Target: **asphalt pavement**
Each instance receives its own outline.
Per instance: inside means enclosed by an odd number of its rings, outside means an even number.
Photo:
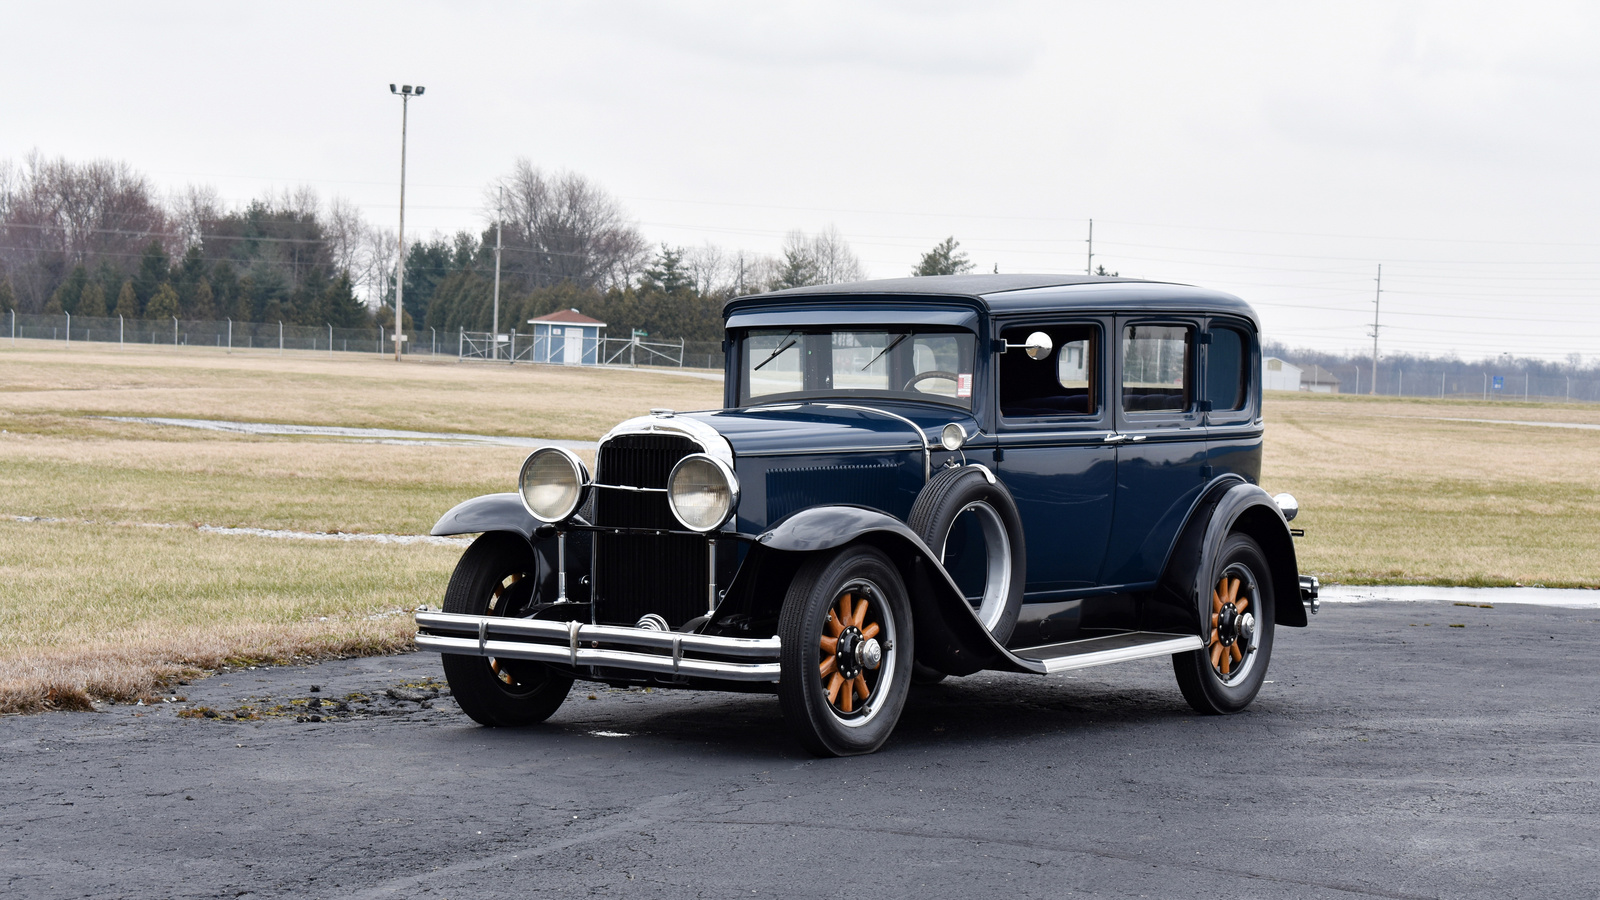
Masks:
[[[438,658],[420,654],[228,672],[174,688],[175,703],[0,718],[0,897],[222,897],[863,897],[1600,898],[1600,611],[1430,603],[1327,605],[1308,629],[1280,629],[1266,687],[1250,710],[1232,717],[1197,717],[1181,700],[1167,660],[1148,660],[1046,678],[986,674],[917,689],[888,745],[876,755],[835,761],[809,758],[788,739],[772,696],[610,689],[581,682],[549,724],[516,731],[474,727],[440,690]]]

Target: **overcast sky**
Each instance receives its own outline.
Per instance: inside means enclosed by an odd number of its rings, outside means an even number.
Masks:
[[[726,2],[267,4],[29,4],[9,7],[0,74],[0,159],[41,154],[124,160],[167,189],[210,183],[230,202],[298,184],[357,202],[377,224],[397,217],[400,102],[388,94],[391,81],[428,87],[411,106],[407,235],[484,226],[485,186],[520,158],[593,177],[620,199],[651,241],[775,252],[787,230],[837,226],[875,277],[903,276],[934,242],[953,234],[983,271],[1082,272],[1091,217],[1097,263],[1124,274],[1200,284],[1237,292],[1260,310],[1269,337],[1330,350],[1368,348],[1375,269],[1383,263],[1384,346],[1432,354],[1600,357],[1600,105],[1600,6],[1577,3],[1190,3]]]

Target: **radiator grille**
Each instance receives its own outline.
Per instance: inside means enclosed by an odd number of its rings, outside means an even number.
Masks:
[[[634,625],[646,613],[659,614],[674,627],[705,613],[708,575],[706,542],[702,538],[676,535],[595,534],[594,578],[595,620],[602,624]],[[673,466],[685,456],[702,450],[694,441],[680,436],[653,434],[615,436],[597,451],[596,479],[599,483],[664,489]],[[673,529],[682,529],[669,509],[665,494],[596,489],[594,524],[601,526]]]

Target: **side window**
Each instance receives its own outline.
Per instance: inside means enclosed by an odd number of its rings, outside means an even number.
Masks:
[[[1216,328],[1211,331],[1211,341],[1208,348],[1206,370],[1206,399],[1211,402],[1211,409],[1219,411],[1235,411],[1243,409],[1247,400],[1249,382],[1248,341],[1243,333],[1230,328]]]
[[[1193,369],[1191,355],[1193,327],[1178,325],[1140,325],[1127,326],[1124,333],[1122,371],[1122,405],[1125,412],[1182,412],[1190,409],[1193,393]]]
[[[1002,415],[1009,418],[1034,417],[1086,416],[1099,413],[1100,332],[1096,324],[1047,326],[1021,326],[1004,330],[1001,335],[1007,343],[1022,344],[1033,331],[1043,331],[1050,335],[1054,348],[1049,356],[1035,360],[1019,349],[1007,351],[1000,356],[1000,398]]]

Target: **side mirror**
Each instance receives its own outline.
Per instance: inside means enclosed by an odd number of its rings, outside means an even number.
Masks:
[[[1053,349],[1053,342],[1049,335],[1043,332],[1033,332],[1028,337],[1025,343],[1019,344],[1005,343],[1004,347],[1006,351],[1013,349],[1023,349],[1031,359],[1040,359],[1048,357]]]

